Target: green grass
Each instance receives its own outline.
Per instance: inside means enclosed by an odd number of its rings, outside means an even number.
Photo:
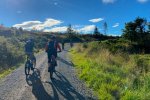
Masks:
[[[0,72],[0,79],[1,79],[5,77],[11,73],[16,69],[21,66],[22,63],[20,63],[15,66],[8,69],[4,70]]]
[[[126,53],[120,52],[113,54],[107,49],[101,48],[97,44],[95,45],[94,46],[92,42],[92,47],[90,43],[88,46],[82,45],[81,44],[77,46],[73,49],[72,50],[70,54],[73,62],[78,71],[77,70],[79,77],[83,80],[84,80],[88,87],[92,88],[94,91],[95,95],[97,95],[100,100],[128,100],[149,100],[150,96],[150,55],[130,55]]]
[[[0,79],[1,79],[10,74],[14,69],[15,68],[12,68],[8,69],[0,73]]]

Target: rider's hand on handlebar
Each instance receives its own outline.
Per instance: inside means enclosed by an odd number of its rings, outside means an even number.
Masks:
[[[63,51],[60,51],[62,50],[58,51],[59,53]]]

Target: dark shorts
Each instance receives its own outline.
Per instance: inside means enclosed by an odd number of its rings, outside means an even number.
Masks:
[[[48,63],[51,63],[52,57],[53,55],[56,59],[57,57],[57,53],[49,53],[47,54],[48,56]]]
[[[48,68],[48,72],[54,72],[55,71],[55,67],[53,66],[49,66]]]
[[[57,64],[55,63],[57,63],[55,58],[57,57],[53,55],[55,54],[48,54],[48,63],[50,63],[50,66],[48,68],[48,72],[52,72],[55,71],[55,66],[57,66]],[[53,59],[54,56],[55,61],[52,61]]]
[[[35,60],[36,60],[36,59],[33,52],[26,52],[27,57],[29,57],[29,59],[33,60],[31,61]]]

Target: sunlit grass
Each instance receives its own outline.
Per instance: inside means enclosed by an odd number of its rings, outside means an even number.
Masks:
[[[15,69],[12,68],[10,69],[8,69],[0,73],[0,79],[3,78],[9,74]]]
[[[21,63],[17,64],[17,65],[12,67],[8,69],[6,69],[0,72],[0,79],[4,78],[5,77],[11,73],[16,69],[20,67],[22,63]]]
[[[118,99],[125,100],[148,100],[150,97],[150,55],[130,55],[126,53],[120,52],[115,53],[115,54],[111,53],[108,49],[102,48],[100,48],[97,44],[95,45],[88,44],[87,48],[84,44],[82,45],[80,44],[74,48],[71,52],[71,57],[74,64],[78,71],[79,75],[80,78],[86,82],[87,86],[93,89],[100,100],[114,100]]]

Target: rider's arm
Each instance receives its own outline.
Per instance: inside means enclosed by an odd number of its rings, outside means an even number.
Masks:
[[[49,51],[48,50],[48,42],[45,47],[45,52]]]
[[[58,48],[60,52],[61,50],[61,48],[58,42],[57,44],[57,50]]]

